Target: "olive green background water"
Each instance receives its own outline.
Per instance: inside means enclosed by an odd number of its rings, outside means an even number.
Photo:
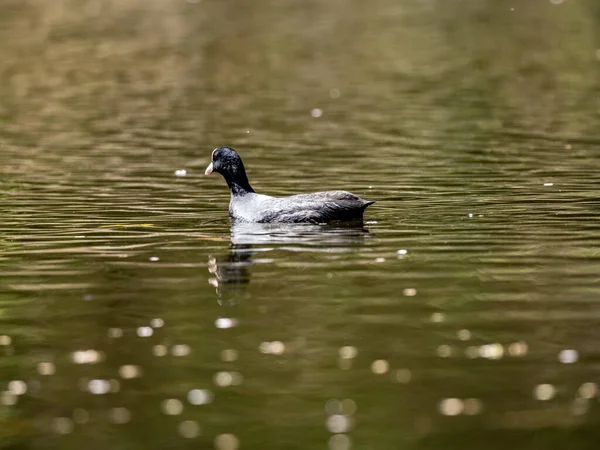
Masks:
[[[600,8],[596,1],[388,0],[368,1],[4,0],[0,5],[0,392],[0,448],[7,449],[435,449],[596,449],[600,440],[600,346]],[[256,191],[276,195],[343,188],[378,202],[367,210],[365,229],[243,227],[230,230],[227,214],[228,193],[221,177],[203,177],[213,147],[229,144],[241,152]]]

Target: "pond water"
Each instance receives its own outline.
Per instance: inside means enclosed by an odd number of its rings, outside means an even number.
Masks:
[[[3,161],[0,188],[0,448],[13,449],[237,449],[502,449],[597,448],[600,420],[600,131],[600,9],[595,1],[502,2],[474,0],[277,1],[5,0],[0,7],[0,155]],[[240,151],[257,192],[280,195],[343,188],[377,203],[367,210],[364,228],[244,226],[230,228],[227,212],[229,194],[220,176],[203,177],[213,147],[229,145]]]

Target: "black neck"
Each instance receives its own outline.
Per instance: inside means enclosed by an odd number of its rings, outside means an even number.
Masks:
[[[248,179],[244,171],[237,171],[233,174],[228,174],[224,177],[227,183],[230,191],[232,195],[243,195],[255,192],[249,183]]]

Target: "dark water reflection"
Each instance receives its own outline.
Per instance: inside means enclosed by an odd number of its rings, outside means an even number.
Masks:
[[[599,9],[596,1],[535,1],[529,2],[388,0],[327,2],[283,0],[278,2],[97,0],[5,1],[0,7],[0,157],[3,163],[0,186],[0,448],[263,449],[395,449],[596,448],[599,441],[600,225],[600,110]],[[344,188],[378,202],[367,210],[365,228],[281,227],[230,227],[227,215],[228,194],[222,179],[201,176],[213,147],[226,144],[240,149],[256,190],[276,195]]]

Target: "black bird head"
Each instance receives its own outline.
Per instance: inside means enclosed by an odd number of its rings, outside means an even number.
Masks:
[[[221,174],[225,178],[230,190],[233,195],[242,195],[254,191],[250,185],[246,174],[244,165],[241,158],[234,149],[226,147],[215,148],[212,153],[211,162],[205,171],[205,175],[209,175],[214,172]]]

